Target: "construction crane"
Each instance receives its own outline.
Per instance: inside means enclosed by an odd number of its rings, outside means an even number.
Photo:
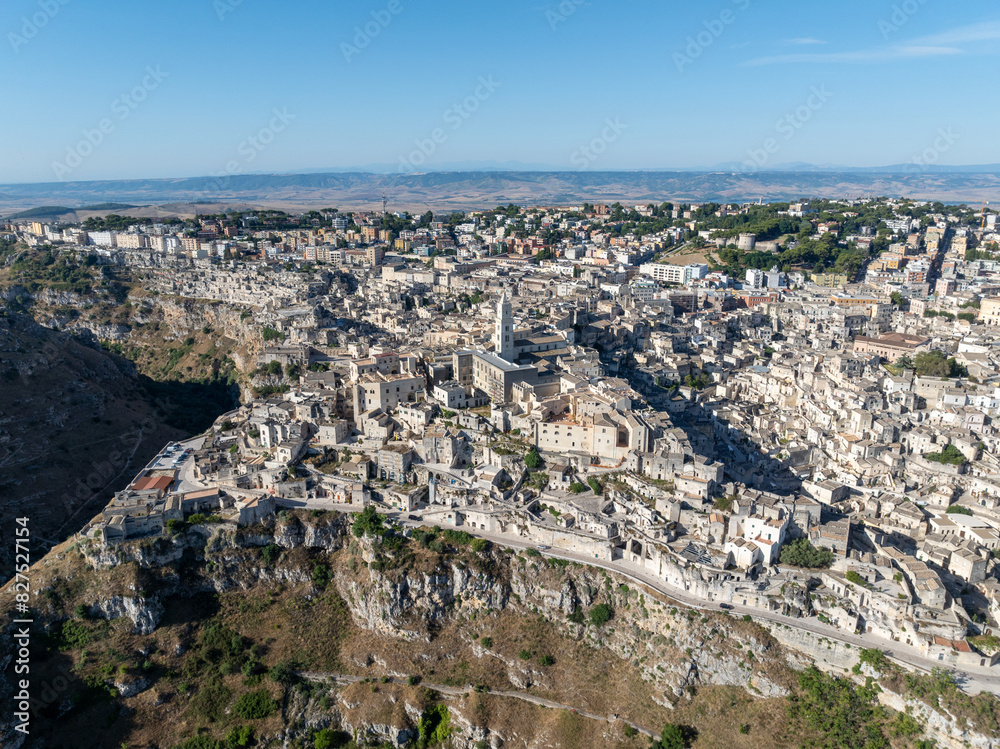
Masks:
[[[387,213],[387,196],[385,192],[383,192],[382,197],[382,214],[384,217]]]

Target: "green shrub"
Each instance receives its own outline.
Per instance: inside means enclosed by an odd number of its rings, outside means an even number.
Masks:
[[[450,713],[448,707],[442,704],[436,704],[426,709],[418,724],[418,742],[417,746],[421,748],[434,746],[441,744],[451,736],[452,730],[450,723]]]
[[[210,722],[220,720],[224,715],[232,696],[231,691],[220,682],[212,682],[202,686],[192,698],[190,704],[192,709],[196,714]]]
[[[365,536],[374,537],[381,536],[385,534],[384,519],[377,511],[373,505],[369,505],[360,513],[356,514],[352,528],[353,536],[360,538]]]
[[[295,663],[284,661],[271,668],[268,672],[268,677],[273,681],[288,686],[294,684],[297,680],[294,670]]]
[[[524,457],[524,461],[527,468],[532,471],[538,470],[542,465],[542,460],[538,452],[537,447],[533,446]]]
[[[171,519],[167,521],[166,528],[169,533],[173,535],[177,535],[181,533],[186,529],[187,525],[185,522],[177,519]]]
[[[351,742],[351,737],[346,733],[329,729],[322,729],[317,731],[313,738],[313,745],[315,749],[338,749],[343,747],[354,746]]]
[[[590,623],[597,627],[601,627],[613,618],[614,611],[612,607],[605,603],[594,606],[589,613]]]
[[[493,647],[493,642],[492,638],[488,637],[483,637],[480,641],[481,646],[488,649]]]
[[[544,667],[546,667],[554,665],[555,661],[554,657],[550,655],[546,654],[539,658],[539,664]]]
[[[267,717],[276,711],[279,706],[266,690],[261,689],[242,695],[236,702],[233,707],[234,712],[245,720],[259,720]]]
[[[277,560],[281,553],[282,547],[272,543],[261,548],[261,557],[262,561],[266,566],[270,566]]]
[[[226,736],[226,745],[227,749],[242,749],[242,747],[250,746],[253,742],[253,726],[241,726],[231,730]]]
[[[948,444],[941,452],[923,454],[923,456],[926,460],[945,465],[953,465],[958,466],[965,465],[968,461],[964,454],[956,447],[952,444]]]
[[[324,590],[331,579],[331,575],[329,567],[324,564],[318,564],[313,568],[312,577],[313,582],[319,590]]]
[[[571,493],[578,494],[582,493],[587,490],[587,486],[584,484],[579,482],[575,482],[570,485],[569,489]]]
[[[188,739],[180,744],[175,745],[175,749],[226,749],[226,746],[221,742],[208,736],[196,736]]]
[[[827,568],[833,563],[833,553],[829,549],[813,546],[808,539],[801,538],[784,545],[781,551],[780,562],[787,565],[810,568]]]
[[[73,620],[67,620],[63,622],[61,629],[61,638],[60,650],[75,649],[79,649],[85,647],[92,641],[93,637],[91,630],[85,625],[79,623]]]
[[[848,582],[864,587],[868,586],[867,582],[860,574],[853,570],[850,570],[844,575]]]
[[[532,652],[526,649],[522,649],[518,654],[519,658],[526,661],[531,660],[532,656]]]

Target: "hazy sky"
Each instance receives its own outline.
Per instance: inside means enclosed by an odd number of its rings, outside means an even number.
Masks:
[[[861,166],[893,164],[920,159],[945,164],[998,163],[996,72],[1000,46],[1000,13],[994,0],[947,3],[940,0],[844,0],[834,3],[740,0],[684,3],[644,0],[487,3],[401,0],[363,2],[231,0],[145,0],[131,4],[98,0],[6,0],[1,20],[0,60],[5,106],[0,122],[0,183],[272,172],[389,163],[407,171],[466,161],[524,162],[575,170],[710,166],[733,161],[756,169],[796,161]]]

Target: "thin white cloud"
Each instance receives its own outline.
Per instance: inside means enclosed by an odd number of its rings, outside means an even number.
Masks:
[[[742,63],[743,67],[753,67],[779,64],[802,63],[867,63],[962,54],[963,50],[954,47],[934,46],[919,46],[907,45],[847,52],[825,53],[806,53],[779,55],[751,59]]]
[[[990,21],[966,26],[913,40],[914,44],[935,46],[942,45],[953,45],[981,41],[1000,40],[1000,21]]]
[[[802,53],[775,55],[754,58],[740,64],[745,67],[752,67],[781,64],[832,63],[868,63],[962,54],[966,50],[960,46],[979,42],[1000,40],[1000,21],[990,21],[956,28],[914,39],[909,43],[852,51],[825,53]],[[785,40],[785,44],[801,45],[820,44],[825,42],[811,38]]]
[[[811,37],[806,37],[802,38],[785,39],[785,44],[789,45],[798,46],[823,45],[827,43],[826,41]]]

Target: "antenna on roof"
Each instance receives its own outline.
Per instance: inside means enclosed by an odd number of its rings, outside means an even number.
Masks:
[[[382,215],[385,216],[387,212],[387,197],[385,192],[383,192],[382,197]]]

